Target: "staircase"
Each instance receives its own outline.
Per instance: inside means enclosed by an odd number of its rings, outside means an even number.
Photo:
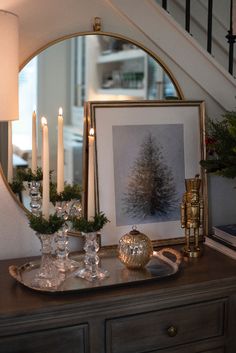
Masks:
[[[183,17],[183,12],[185,1],[181,0],[160,1],[154,0],[108,0],[127,20],[151,41],[156,52],[160,49],[170,67],[176,67],[175,75],[181,86],[189,87],[189,91],[185,89],[184,94],[186,99],[198,99],[199,97],[209,101],[208,107],[216,105],[209,114],[213,114],[217,110],[236,110],[236,80],[226,69],[227,64],[221,64],[226,60],[222,57],[219,62],[211,55],[217,51],[227,53],[227,43],[221,44],[217,36],[212,34],[211,40],[207,39],[206,49],[203,48],[196,39],[195,35],[200,37],[203,45],[204,41],[199,32],[195,30],[197,26],[202,33],[209,31],[209,28],[203,30],[201,23],[204,19],[203,15],[197,15],[196,8],[188,21],[187,26],[189,33],[179,24],[182,10],[182,23],[186,27],[185,14]],[[218,21],[218,15],[214,15],[214,23],[217,21],[221,31],[223,31],[225,37],[225,32],[226,27],[225,20]],[[206,7],[203,6],[207,1],[200,0],[193,3],[201,3],[201,10],[204,11],[206,18]],[[173,10],[174,6],[179,9],[176,15],[178,21],[168,12]],[[185,84],[188,78],[192,82],[192,86]],[[158,4],[167,5],[167,11]],[[183,74],[177,72],[179,67]],[[168,6],[171,2],[171,6],[168,11]],[[193,85],[196,88],[193,94]],[[219,3],[219,1],[213,0],[211,1]],[[210,45],[212,53],[209,53]],[[194,32],[194,36],[189,34]],[[197,95],[197,91],[202,92]]]
[[[156,2],[166,10],[189,34],[195,38],[202,47],[206,50],[226,69],[233,75],[236,74],[236,56],[234,50],[234,46],[236,39],[236,35],[233,34],[232,11],[233,13],[233,0],[226,0],[222,1],[214,0],[200,0],[196,1],[186,0],[156,0]]]

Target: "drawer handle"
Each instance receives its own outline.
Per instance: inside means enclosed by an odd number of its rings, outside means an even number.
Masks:
[[[167,333],[169,337],[175,337],[177,335],[178,331],[177,327],[172,325],[171,326],[167,328]]]

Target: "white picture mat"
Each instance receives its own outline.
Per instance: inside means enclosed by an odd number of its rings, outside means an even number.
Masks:
[[[102,230],[102,245],[108,245],[117,244],[121,236],[131,230],[132,225],[128,226],[116,226],[115,194],[114,175],[113,146],[112,126],[135,125],[178,124],[183,124],[184,128],[184,148],[185,170],[185,178],[191,178],[200,173],[200,168],[199,161],[201,160],[200,137],[199,103],[194,106],[160,106],[154,107],[141,106],[137,107],[133,106],[127,107],[100,107],[96,106],[94,112],[96,124],[97,170],[98,180],[99,206],[100,211],[104,212],[110,221]],[[161,222],[136,225],[139,230],[147,235],[153,240],[182,237],[185,233],[181,228],[180,221],[169,221],[165,222]]]

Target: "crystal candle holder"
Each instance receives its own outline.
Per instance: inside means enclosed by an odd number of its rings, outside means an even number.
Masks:
[[[56,258],[55,263],[58,268],[61,272],[71,271],[80,266],[80,263],[69,258],[68,235],[69,225],[68,221],[70,213],[71,205],[71,203],[66,201],[59,201],[61,202],[56,202],[56,212],[58,216],[64,220],[64,224],[62,228],[57,232],[55,240],[56,244]]]
[[[104,279],[109,276],[109,272],[99,267],[99,264],[100,260],[98,255],[99,245],[97,239],[97,232],[90,232],[88,233],[82,233],[82,234],[85,238],[85,243],[84,248],[85,252],[84,263],[84,268],[83,268],[75,273],[75,276],[83,278],[89,281],[100,280]]]
[[[32,214],[38,216],[40,211],[42,202],[41,201],[41,197],[40,188],[41,184],[40,181],[36,181],[32,180],[34,181],[28,182],[29,193],[30,199],[30,206]]]
[[[40,241],[41,245],[41,252],[42,254],[39,269],[35,277],[32,282],[32,286],[44,289],[45,288],[50,288],[55,289],[61,284],[64,279],[61,275],[57,267],[56,267],[54,259],[52,255],[52,242],[54,235],[52,234],[44,234],[36,233],[36,234]]]

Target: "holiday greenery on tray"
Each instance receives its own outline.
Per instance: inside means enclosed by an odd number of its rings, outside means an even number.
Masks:
[[[107,218],[103,212],[99,212],[90,220],[86,219],[85,217],[75,218],[72,219],[73,230],[78,231],[85,233],[96,232],[100,230],[104,227],[104,225],[110,222]]]
[[[42,213],[38,216],[34,215],[31,213],[27,214],[27,215],[29,222],[30,227],[35,231],[41,234],[53,234],[59,230],[63,225],[64,224],[64,220],[62,218],[58,217],[56,213],[52,215],[49,216],[49,220],[47,220],[43,217]]]
[[[214,121],[210,119],[207,124],[207,134],[206,138],[207,156],[207,160],[201,160],[200,163],[205,170],[210,173],[214,173],[221,176],[229,178],[236,178],[236,111],[228,111],[222,116],[224,120],[220,121]]]

